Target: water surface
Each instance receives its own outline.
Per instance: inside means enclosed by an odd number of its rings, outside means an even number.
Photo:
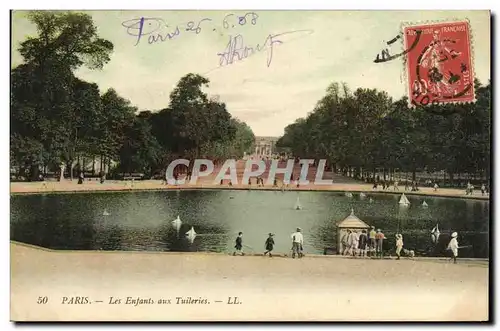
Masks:
[[[94,193],[31,195],[15,195],[11,197],[11,239],[18,241],[54,249],[97,250],[190,251],[232,252],[237,232],[243,231],[246,252],[263,252],[265,239],[270,231],[275,234],[275,253],[289,253],[291,245],[290,235],[298,225],[303,229],[306,253],[323,253],[326,247],[336,248],[336,224],[349,215],[352,207],[356,216],[370,225],[381,228],[388,238],[384,245],[387,250],[393,250],[395,233],[400,229],[404,236],[405,248],[414,249],[418,255],[442,255],[451,231],[459,231],[459,245],[468,247],[461,249],[460,256],[488,258],[489,201],[415,196],[408,196],[411,202],[410,207],[399,207],[399,195],[387,194],[370,194],[364,199],[357,194],[351,199],[341,193],[327,192],[303,192],[203,190],[183,191],[104,192]],[[437,222],[442,233],[439,247],[433,247],[430,238],[430,232]],[[184,235],[192,226],[198,234],[192,243]],[[172,222],[178,215],[183,223],[179,233],[175,232]],[[298,196],[303,210],[293,209]],[[420,205],[425,200],[430,207],[424,208]],[[110,215],[104,216],[105,211]]]

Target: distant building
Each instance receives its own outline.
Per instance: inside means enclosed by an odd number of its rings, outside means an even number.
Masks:
[[[259,137],[255,137],[255,148],[254,155],[259,156],[265,157],[270,156],[276,153],[276,143],[279,138],[277,137],[265,137],[261,136]]]

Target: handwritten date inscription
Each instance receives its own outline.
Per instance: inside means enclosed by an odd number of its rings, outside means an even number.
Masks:
[[[186,23],[175,25],[169,25],[163,18],[155,18],[141,17],[122,22],[122,26],[126,29],[127,34],[136,38],[136,42],[134,46],[138,45],[144,37],[147,37],[148,44],[154,44],[164,42],[175,38],[181,36],[182,32],[189,32],[197,34],[201,33],[203,29],[207,27],[210,22],[214,23],[213,20],[209,18],[204,18],[198,21],[190,21]],[[222,21],[222,29],[214,27],[210,30],[220,32],[248,24],[255,25],[257,24],[258,14],[253,12],[249,12],[241,16],[233,14],[227,14]]]

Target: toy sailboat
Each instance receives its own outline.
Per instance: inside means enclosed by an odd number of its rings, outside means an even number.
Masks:
[[[196,238],[197,233],[195,232],[194,227],[190,227],[192,228],[186,233],[186,236],[190,243],[193,243],[195,238]]]
[[[177,232],[179,232],[180,229],[182,224],[182,221],[181,221],[179,216],[177,216],[177,217],[173,222],[172,220],[172,225],[173,225]]]
[[[302,208],[302,206],[301,206],[299,197],[297,197],[296,203],[294,209],[299,210],[303,209]]]
[[[433,243],[433,244],[437,244],[438,240],[439,240],[440,232],[438,226],[438,224],[436,224],[436,226],[432,229],[431,234],[431,239]]]
[[[399,201],[400,206],[401,205],[405,205],[406,206],[410,204],[410,202],[407,197],[406,197],[404,193],[403,193]]]

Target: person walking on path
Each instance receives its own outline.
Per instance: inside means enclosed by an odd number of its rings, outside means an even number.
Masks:
[[[376,246],[376,251],[378,257],[383,258],[383,241],[385,238],[385,236],[380,229],[377,229],[377,232],[375,236]]]
[[[82,170],[79,175],[78,184],[83,184],[84,178],[84,174]]]
[[[484,196],[486,192],[486,188],[485,184],[482,184],[481,189],[482,196]]]
[[[366,230],[362,230],[361,234],[359,236],[359,247],[358,245],[359,251],[359,256],[364,257],[366,254],[366,250],[368,241],[368,237],[366,233]]]
[[[452,258],[449,260],[453,259],[453,260],[456,265],[457,261],[458,252],[459,244],[458,246],[457,236],[458,236],[457,232],[453,232],[451,236],[451,239],[448,245],[447,249],[452,251]]]
[[[295,258],[296,254],[300,259],[302,257],[303,241],[303,236],[301,232],[301,228],[297,226],[296,232],[292,234],[292,258]]]
[[[374,226],[372,226],[368,236],[369,242],[369,248],[370,254],[368,255],[372,256],[375,251],[376,247],[376,239],[375,241],[376,236],[376,232]]]
[[[351,230],[347,230],[347,231],[343,236],[341,239],[341,242],[343,249],[341,253],[343,255],[347,255],[348,252],[350,247],[349,241],[351,232]]]
[[[242,255],[243,256],[244,254],[242,250],[243,247],[242,240],[243,233],[241,232],[239,232],[238,236],[235,241],[235,247],[234,245],[235,251],[233,252],[233,256],[234,256],[238,253]]]
[[[396,234],[396,250],[397,260],[401,259],[400,258],[401,252],[403,248],[403,238],[401,234]]]
[[[474,187],[469,181],[467,184],[466,193],[466,195],[473,195]]]
[[[434,186],[434,192],[438,192],[437,191],[439,187],[437,183],[435,183]]]
[[[270,233],[269,232],[269,237],[267,238],[265,243],[266,249],[265,253],[264,251],[264,255],[265,255],[269,253],[269,257],[272,257],[272,253],[271,253],[274,247],[275,243],[273,238],[274,234]]]
[[[397,179],[396,181],[395,179],[393,187],[394,191],[399,191],[399,186],[398,188],[399,183]]]
[[[359,243],[359,235],[356,230],[353,230],[351,234],[352,237],[351,242],[351,246],[350,255],[354,256],[354,258],[357,254]]]

